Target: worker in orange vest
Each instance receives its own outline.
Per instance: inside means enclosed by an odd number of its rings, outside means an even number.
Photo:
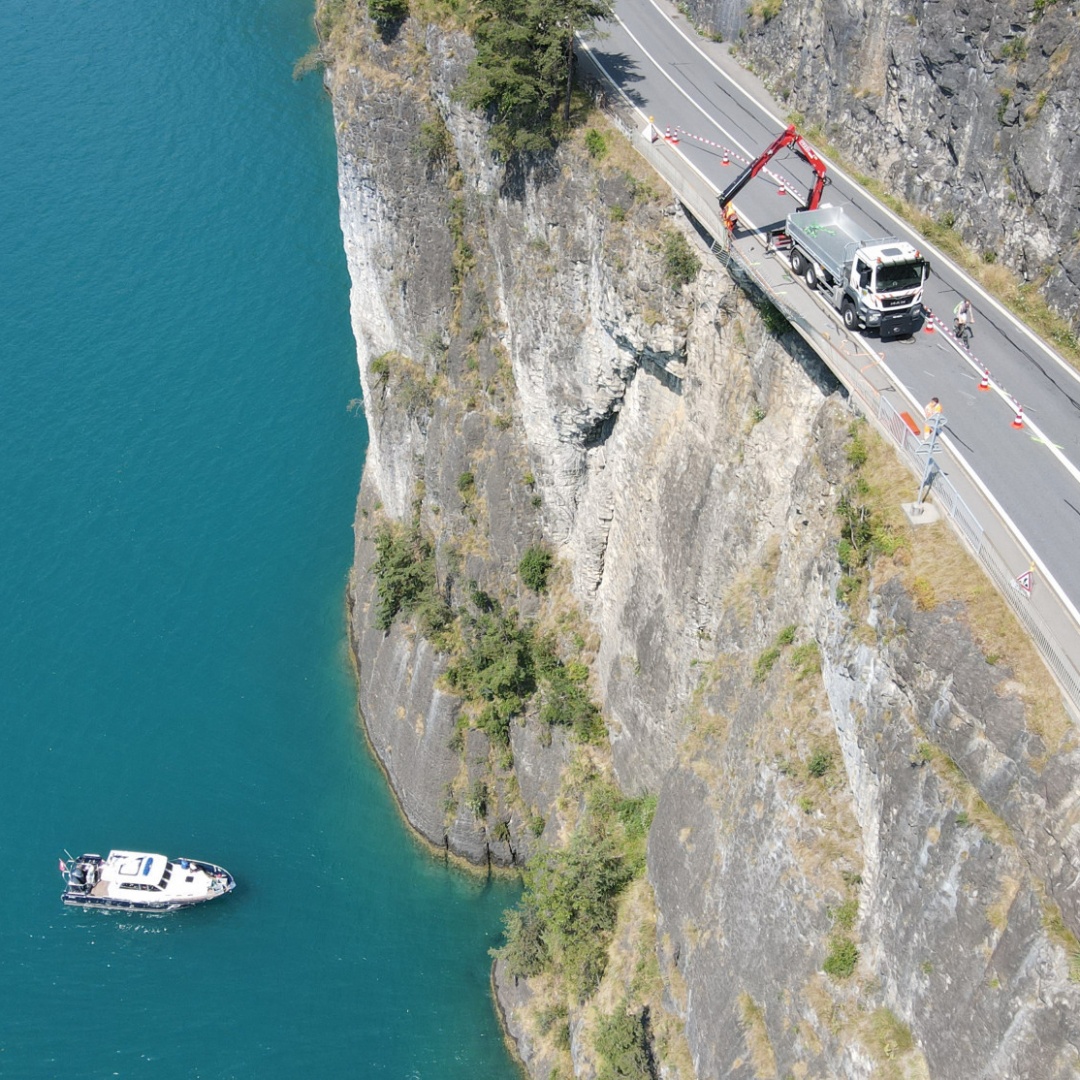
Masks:
[[[926,423],[923,434],[927,437],[930,435],[935,419],[942,414],[942,407],[940,403],[939,398],[935,396],[931,398],[925,407],[924,412]]]

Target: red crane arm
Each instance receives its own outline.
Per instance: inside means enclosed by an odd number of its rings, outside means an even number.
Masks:
[[[790,146],[812,167],[815,173],[815,181],[808,201],[804,209],[816,209],[819,204],[826,181],[826,164],[797,131],[794,125],[789,125],[754,162],[747,166],[719,196],[719,203],[722,214],[733,199],[765,166],[777,153]]]

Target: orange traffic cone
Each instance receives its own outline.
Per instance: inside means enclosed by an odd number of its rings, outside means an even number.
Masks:
[[[1024,425],[1022,405],[1017,404],[1014,419],[1011,426],[1018,430],[1023,428]]]
[[[931,309],[923,308],[924,318],[924,322],[923,331],[926,333],[933,333],[935,328]]]
[[[988,391],[990,388],[990,378],[988,369],[984,369],[983,375],[977,388],[981,391]]]
[[[722,165],[726,166],[730,165],[729,153],[726,147],[723,152],[722,161]]]
[[[679,140],[678,129],[677,127],[671,137],[671,142],[674,144],[678,144]]]
[[[777,194],[782,197],[786,195],[786,189],[785,184],[783,180],[781,180],[777,190]]]

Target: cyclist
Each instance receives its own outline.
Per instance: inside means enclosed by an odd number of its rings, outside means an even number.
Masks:
[[[965,347],[969,347],[973,332],[974,312],[970,300],[963,298],[954,309],[954,333],[956,337]]]

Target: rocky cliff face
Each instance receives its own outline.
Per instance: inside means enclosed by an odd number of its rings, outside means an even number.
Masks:
[[[871,4],[842,0],[761,0],[751,5],[731,5],[725,0],[689,0],[688,6],[698,23],[739,42],[738,49],[790,109],[821,129],[859,169],[959,233],[987,262],[1001,261],[1041,287],[1054,309],[1077,329],[1080,298],[1080,137],[1074,118],[1080,106],[1080,17],[1077,5],[1066,0],[971,1],[954,4],[923,0]]]
[[[589,661],[610,734],[610,766],[625,792],[660,794],[649,843],[648,880],[656,905],[627,903],[619,937],[648,921],[663,983],[663,1008],[685,1024],[688,1059],[653,1048],[655,1076],[1066,1077],[1078,1074],[1076,946],[1076,747],[1050,717],[1033,717],[1024,685],[983,658],[964,609],[903,586],[904,554],[882,560],[867,598],[838,602],[837,501],[852,489],[851,415],[819,362],[711,262],[687,289],[666,283],[662,238],[686,223],[664,197],[648,193],[610,131],[611,157],[597,164],[574,142],[528,173],[502,171],[485,154],[483,124],[452,97],[470,51],[465,38],[407,23],[393,44],[351,35],[328,75],[339,133],[342,224],[353,282],[353,318],[371,438],[358,509],[351,617],[365,729],[408,818],[425,838],[474,862],[517,862],[557,838],[574,813],[572,775],[582,749],[559,729],[514,722],[509,755],[462,719],[460,702],[439,679],[447,662],[409,621],[378,629],[374,539],[381,522],[397,521],[434,538],[440,590],[457,603],[472,583],[551,626]],[[536,1077],[564,1067],[528,1003],[546,990],[502,976],[499,990],[508,1024]],[[571,1003],[569,1056],[575,1076],[596,1076],[590,1013],[625,996],[635,972],[615,962],[590,1004]],[[562,564],[554,592],[542,600],[522,588],[515,570],[526,549],[544,539]]]

